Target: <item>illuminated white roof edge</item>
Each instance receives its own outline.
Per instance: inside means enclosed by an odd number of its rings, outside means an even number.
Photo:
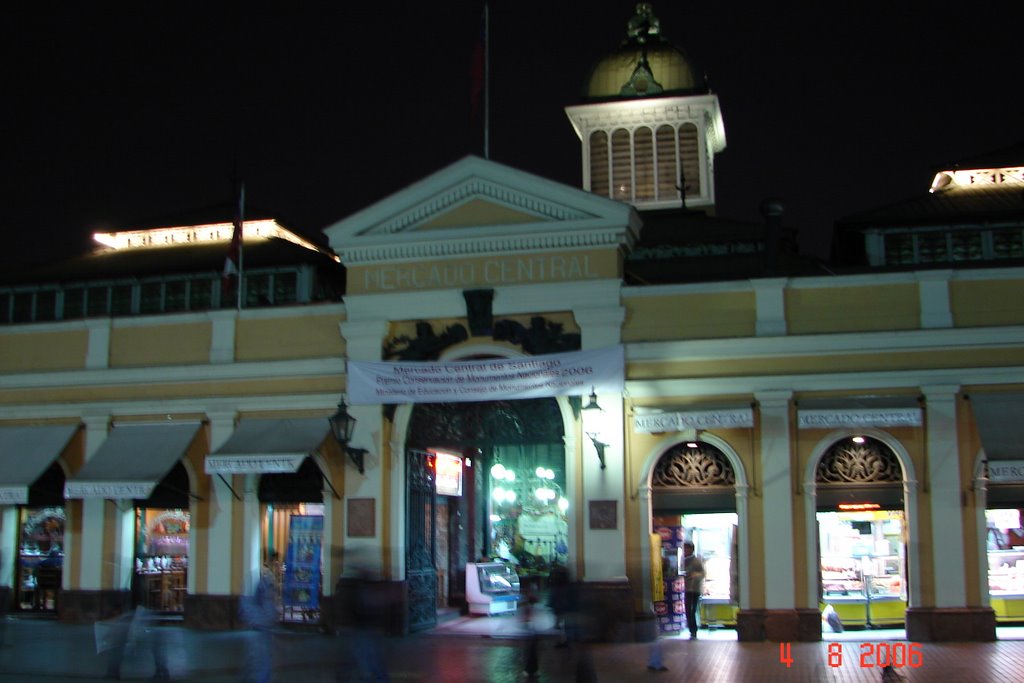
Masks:
[[[213,242],[227,242],[232,239],[234,228],[232,221],[188,226],[165,227],[94,234],[92,239],[111,250],[154,248]],[[243,240],[271,239],[276,238],[288,241],[310,250],[325,254],[333,257],[333,254],[288,230],[272,219],[263,219],[243,222]]]

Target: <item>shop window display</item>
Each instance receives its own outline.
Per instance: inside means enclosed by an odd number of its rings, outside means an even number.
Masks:
[[[1013,622],[1024,621],[1024,530],[1021,526],[1021,511],[1017,509],[986,509],[988,573],[988,580],[991,602],[998,622]]]
[[[897,510],[862,510],[862,511],[819,513],[821,603],[832,606],[845,626],[863,627],[890,626],[904,623],[907,595],[905,572],[904,512]]]
[[[136,603],[151,609],[164,612],[183,612],[187,581],[189,546],[190,516],[189,511],[180,509],[136,508],[136,551],[134,564]]]
[[[23,610],[56,611],[59,590],[61,585],[64,553],[65,512],[63,507],[46,507],[38,508],[22,507],[20,511],[20,534],[17,586],[17,607]]]
[[[520,578],[546,578],[554,567],[565,567],[568,556],[568,526],[566,516],[569,504],[565,495],[564,448],[558,445],[499,447],[494,448],[495,456],[489,469],[489,489],[490,555],[514,566]]]

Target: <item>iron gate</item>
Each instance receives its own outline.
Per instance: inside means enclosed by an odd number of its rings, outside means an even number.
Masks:
[[[436,534],[434,526],[436,501],[434,475],[434,456],[428,452],[409,449],[407,453],[406,463],[407,491],[407,525],[406,574],[408,590],[410,632],[433,628],[436,624],[436,609],[437,573],[434,565]]]

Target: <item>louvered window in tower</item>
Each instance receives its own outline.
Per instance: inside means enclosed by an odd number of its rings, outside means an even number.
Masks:
[[[653,135],[651,129],[646,127],[640,127],[634,133],[635,195],[635,201],[645,201],[655,199],[655,185]]]
[[[612,182],[612,199],[627,201],[632,200],[632,174],[630,133],[625,129],[617,129],[612,134],[611,152],[612,156],[611,172]]]
[[[677,160],[675,141],[675,132],[671,125],[662,125],[657,130],[656,140],[657,162],[657,200],[672,200],[680,198],[677,188],[678,183]]]
[[[596,194],[607,197],[609,196],[609,190],[608,137],[606,131],[596,131],[590,135],[590,191]]]
[[[679,157],[681,161],[683,178],[683,185],[685,189],[685,196],[689,197],[700,196],[701,190],[698,131],[696,125],[687,123],[681,126],[678,133],[679,149]]]

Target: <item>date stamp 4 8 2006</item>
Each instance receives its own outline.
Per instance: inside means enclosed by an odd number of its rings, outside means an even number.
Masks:
[[[923,665],[923,655],[921,643],[893,642],[883,642],[867,642],[857,645],[860,668],[878,668],[883,669],[918,668]],[[827,665],[834,668],[842,667],[844,660],[844,643],[834,642],[828,645]],[[790,643],[780,643],[780,662],[790,668],[794,662]]]

